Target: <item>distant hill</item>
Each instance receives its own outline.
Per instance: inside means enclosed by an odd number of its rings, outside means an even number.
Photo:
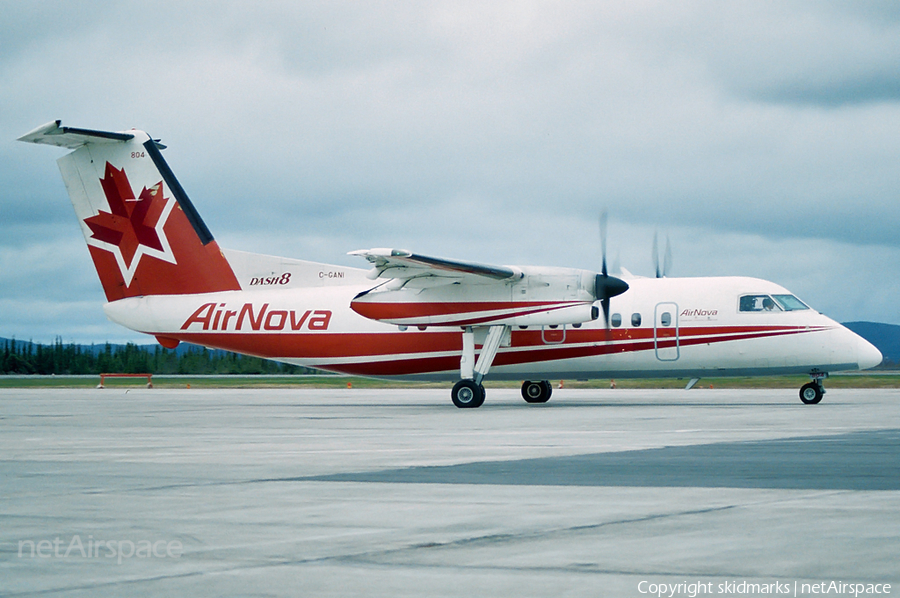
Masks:
[[[158,374],[293,374],[313,373],[311,369],[220,350],[211,350],[187,344],[179,345],[175,351],[165,349],[157,344],[65,344],[59,339],[48,345],[24,341],[0,338],[0,374],[36,374],[43,375],[66,374],[96,374],[102,372],[123,372],[128,373],[151,372]]]
[[[81,352],[89,353],[95,356],[106,351],[107,344],[113,354],[125,350],[128,344],[105,343],[79,344],[74,344]],[[39,344],[45,347],[53,347],[55,343],[46,344],[0,337],[0,351],[8,343],[18,352],[27,352],[30,347],[36,348]],[[186,343],[181,343],[173,350],[178,357],[189,352],[202,351],[202,347]],[[139,349],[152,352],[161,346],[154,342],[146,344],[133,344]],[[209,348],[208,352],[215,357],[219,357],[230,354],[227,351]],[[73,344],[62,342],[63,346],[67,347]]]
[[[867,340],[878,348],[882,353],[884,357],[883,365],[895,365],[900,364],[900,326],[888,324],[868,322],[848,322],[843,325]]]

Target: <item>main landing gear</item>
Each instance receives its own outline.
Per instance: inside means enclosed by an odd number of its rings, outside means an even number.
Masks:
[[[487,334],[477,361],[475,359],[475,335],[472,327],[466,327],[463,332],[463,347],[460,365],[460,379],[454,386],[451,393],[453,404],[459,408],[476,408],[481,406],[485,399],[485,390],[482,384],[482,380],[488,372],[501,345],[510,346],[510,327],[505,325],[495,325],[488,328]],[[552,387],[549,381],[525,381],[522,386],[522,396],[527,403],[545,403],[550,399]]]
[[[463,379],[456,383],[452,390],[451,397],[454,405],[460,408],[476,408],[481,406],[485,399],[485,389],[481,384],[477,384],[474,380]]]
[[[826,392],[821,382],[827,377],[827,373],[815,373],[810,374],[813,379],[811,382],[806,384],[801,387],[799,394],[801,401],[805,404],[816,404],[820,402]]]
[[[529,403],[545,403],[549,400],[552,393],[552,386],[549,381],[538,381],[540,382],[528,381],[523,382],[521,393],[525,401]]]
[[[489,327],[481,352],[476,363],[475,358],[475,336],[472,326],[465,327],[462,335],[463,339],[463,347],[460,365],[460,374],[461,380],[454,385],[451,395],[454,405],[460,408],[477,408],[483,404],[485,397],[485,390],[481,383],[485,375],[487,374],[501,344],[509,345],[510,339],[510,327],[506,325],[495,325]]]

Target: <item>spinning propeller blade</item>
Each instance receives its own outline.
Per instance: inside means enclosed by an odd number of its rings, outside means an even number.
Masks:
[[[604,318],[605,326],[608,332],[610,328],[610,299],[627,291],[629,287],[627,283],[620,279],[609,275],[607,266],[606,249],[607,219],[608,219],[606,209],[601,213],[600,220],[600,229],[601,251],[602,262],[601,273],[596,275],[594,294],[597,299],[600,300]]]
[[[671,269],[672,261],[672,254],[669,236],[666,237],[666,242],[665,253],[663,258],[662,269],[660,267],[660,261],[658,243],[658,234],[654,233],[652,249],[652,257],[656,274],[656,278],[660,278],[667,277]]]

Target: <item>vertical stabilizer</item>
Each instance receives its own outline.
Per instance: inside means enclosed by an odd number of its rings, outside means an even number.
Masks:
[[[61,121],[54,121],[23,136],[19,140],[65,147],[75,150],[58,160],[59,167],[108,300],[147,295],[188,294],[240,289],[240,285],[222,252],[160,153],[160,146],[143,131],[107,132],[59,126]]]

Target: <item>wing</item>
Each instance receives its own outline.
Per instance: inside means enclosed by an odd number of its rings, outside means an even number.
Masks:
[[[373,249],[353,251],[348,254],[363,257],[375,266],[367,275],[371,279],[381,278],[397,280],[397,287],[414,287],[423,288],[461,282],[476,284],[488,284],[492,282],[515,280],[523,277],[523,273],[518,268],[489,265],[438,258],[415,254],[406,250],[398,249],[377,248]]]
[[[371,279],[387,279],[376,286],[357,294],[351,302],[351,309],[364,317],[401,326],[488,326],[495,325],[518,326],[553,326],[588,322],[596,319],[601,311],[593,303],[622,293],[629,287],[625,282],[603,274],[566,268],[497,266],[425,256],[398,249],[368,249],[349,253],[366,259],[375,267],[366,275]]]

